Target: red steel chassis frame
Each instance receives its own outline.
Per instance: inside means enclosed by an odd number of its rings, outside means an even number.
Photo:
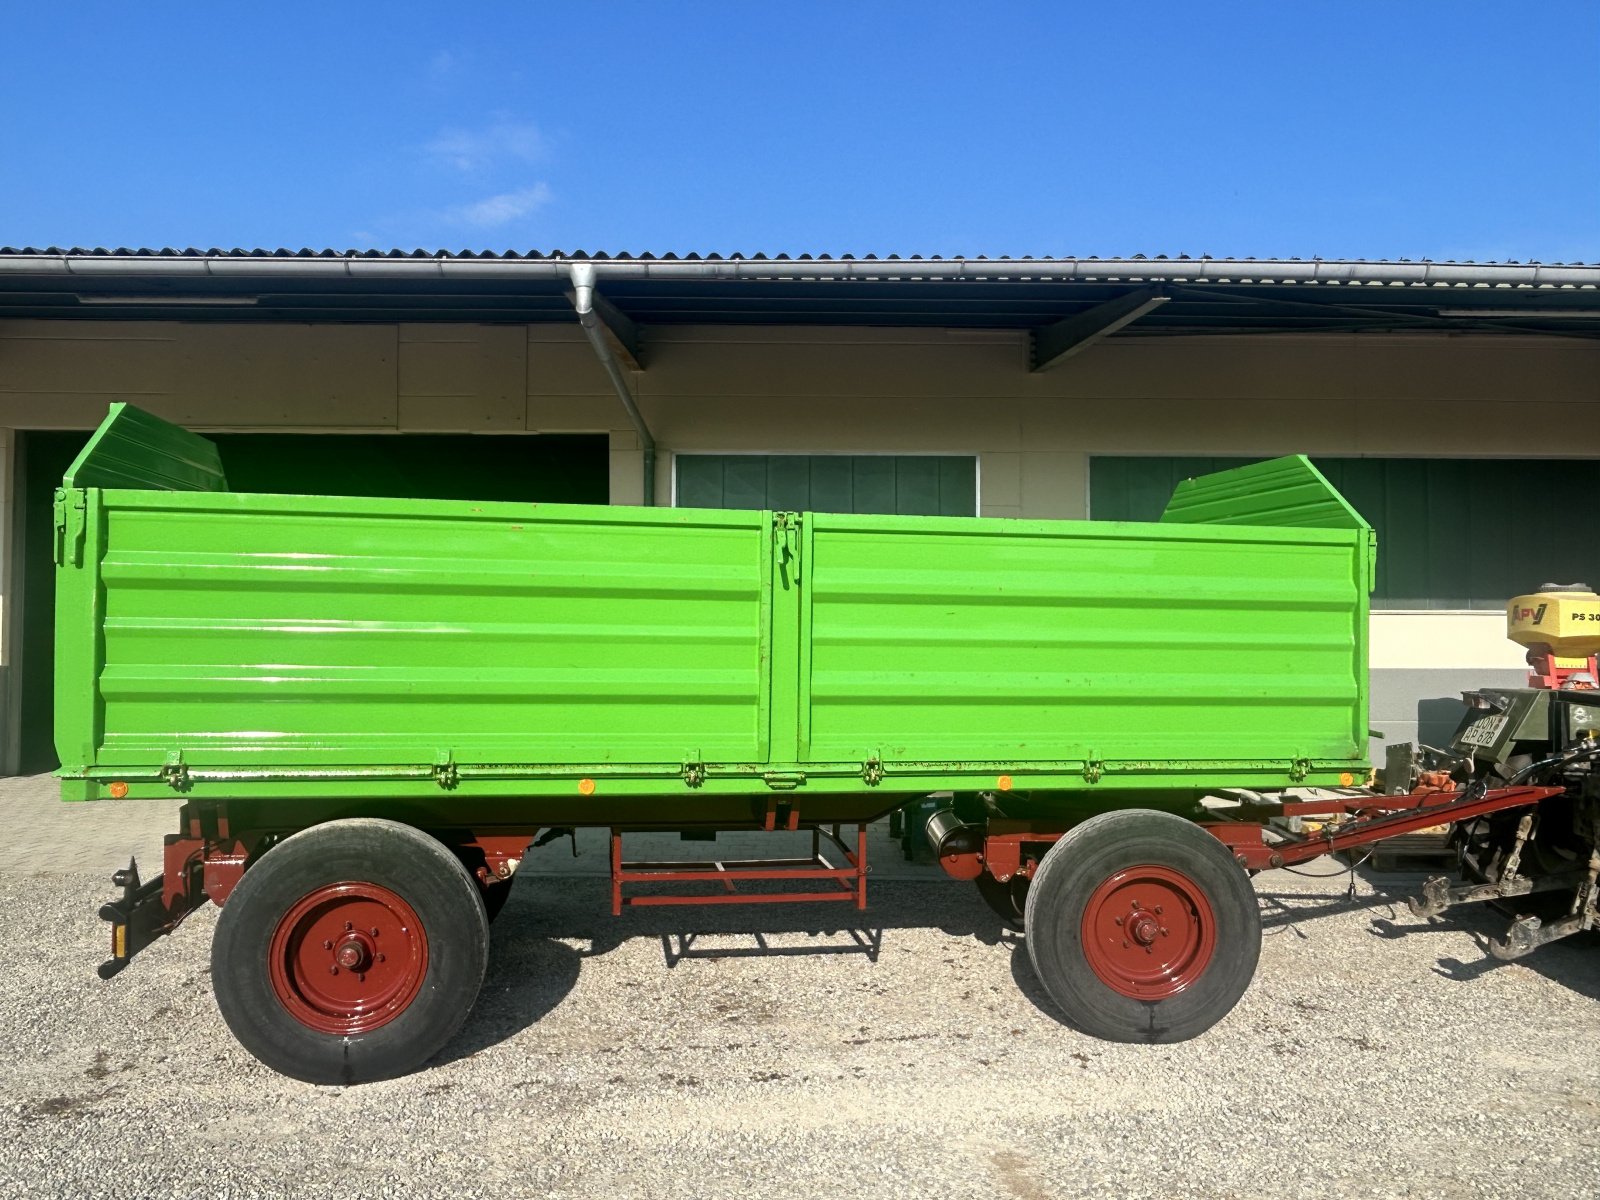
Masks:
[[[1428,789],[1401,795],[1363,794],[1242,804],[1227,814],[1217,813],[1197,823],[1229,848],[1240,867],[1253,872],[1301,863],[1328,854],[1439,825],[1473,819],[1494,812],[1528,806],[1562,792],[1563,788],[1522,786],[1485,791]],[[980,849],[947,855],[939,861],[947,873],[970,880],[985,871],[1004,883],[1019,875],[1030,879],[1045,851],[1067,831],[1057,822],[1023,819],[991,818]],[[1349,816],[1351,820],[1313,836],[1298,835],[1266,824],[1270,818],[1293,816]]]
[[[1232,850],[1236,861],[1248,870],[1269,869],[1304,862],[1322,855],[1356,847],[1440,825],[1470,820],[1495,812],[1532,805],[1563,792],[1564,788],[1524,786],[1481,791],[1449,791],[1428,789],[1396,796],[1363,796],[1281,801],[1266,805],[1242,805],[1238,818],[1202,821],[1203,826]],[[1266,839],[1268,827],[1259,822],[1262,815],[1305,816],[1349,815],[1355,819],[1310,837],[1272,829],[1281,840],[1270,844]]]
[[[1364,794],[1246,804],[1199,822],[1232,852],[1241,868],[1253,871],[1280,867],[1434,826],[1530,805],[1562,792],[1560,788],[1523,786],[1481,792],[1430,790],[1395,796]],[[867,845],[865,824],[857,824],[855,851],[841,839],[838,825],[801,824],[797,808],[785,813],[784,830],[811,829],[814,849],[810,859],[691,862],[627,862],[622,859],[622,828],[610,829],[611,910],[618,916],[628,906],[835,901],[853,901],[858,911],[866,908]],[[99,968],[102,979],[118,973],[137,951],[173,929],[208,899],[222,906],[269,832],[260,830],[232,831],[225,806],[184,807],[181,832],[165,838],[162,875],[141,882],[135,863],[112,877],[124,896],[101,907],[100,916],[112,924],[112,957]],[[1061,821],[991,818],[978,848],[944,856],[940,865],[957,877],[971,879],[986,871],[1003,883],[1016,876],[1031,877],[1048,846],[1067,832]],[[506,886],[537,831],[497,829],[461,833],[450,841],[484,887]],[[624,885],[689,881],[721,883],[725,891],[716,894],[623,896]],[[1350,820],[1314,836],[1297,835],[1265,824],[1273,816],[1350,816]],[[816,892],[739,892],[740,882],[825,879],[838,887]],[[847,866],[836,865],[821,854],[820,840],[825,837],[839,847]],[[758,828],[777,828],[772,810]]]

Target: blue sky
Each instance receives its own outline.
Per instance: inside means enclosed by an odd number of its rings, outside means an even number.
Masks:
[[[1600,261],[1600,3],[1442,0],[1244,3],[566,3],[539,4],[8,5],[0,80],[0,244],[245,246],[1057,255],[1173,254]]]

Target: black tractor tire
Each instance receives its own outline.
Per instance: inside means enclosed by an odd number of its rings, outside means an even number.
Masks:
[[[1037,976],[1071,1022],[1092,1036],[1118,1042],[1167,1043],[1188,1040],[1206,1031],[1230,1012],[1250,984],[1258,962],[1262,934],[1257,900],[1248,878],[1223,845],[1196,824],[1171,814],[1146,810],[1122,810],[1098,815],[1069,830],[1044,856],[1028,890],[1025,917],[1026,944]]]
[[[212,984],[221,1014],[238,1041],[263,1064],[308,1083],[349,1085],[390,1078],[414,1071],[440,1050],[461,1027],[485,976],[489,942],[487,917],[478,885],[451,851],[427,834],[397,822],[363,818],[334,821],[306,829],[275,845],[247,870],[222,907],[212,946]]]

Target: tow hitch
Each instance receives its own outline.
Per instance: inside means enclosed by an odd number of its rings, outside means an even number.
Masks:
[[[122,888],[122,898],[102,905],[98,916],[112,925],[111,938],[112,956],[96,969],[100,978],[109,979],[119,973],[137,952],[176,926],[181,917],[175,920],[169,918],[162,898],[163,878],[159,874],[147,882],[141,882],[136,860],[131,857],[128,867],[117,871],[111,877],[112,885]]]
[[[229,835],[225,812],[218,810],[194,810],[186,806],[181,815],[183,833],[167,835],[163,843],[163,872],[142,881],[135,859],[112,875],[111,883],[123,891],[120,898],[101,905],[99,916],[111,925],[111,957],[97,968],[100,977],[108,980],[120,972],[137,953],[178,927],[186,917],[210,899],[220,906],[239,879],[256,839],[235,839]]]

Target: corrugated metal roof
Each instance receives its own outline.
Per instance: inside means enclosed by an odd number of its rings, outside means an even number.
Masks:
[[[1221,258],[1205,255],[1139,253],[1126,256],[1000,256],[798,253],[697,253],[566,250],[379,249],[200,247],[0,247],[0,257],[236,259],[343,259],[492,261],[691,262],[854,263],[988,263],[1015,267],[1027,264],[1117,265],[1138,263],[1150,265],[1208,263],[1238,268],[1239,272],[1270,271],[1286,264],[1317,263],[1340,265],[1395,268],[1395,281],[1407,281],[1409,269],[1428,264],[1485,268],[1586,267],[1600,264],[1535,260],[1494,262],[1432,258],[1368,259],[1330,258],[1315,256]]]
[[[1600,265],[1564,263],[1295,258],[1274,259],[1141,255],[1125,258],[771,255],[534,251],[2,247],[0,251],[0,316],[95,319],[550,322],[574,320],[566,295],[572,263],[591,263],[604,296],[642,324],[821,324],[1038,330],[1145,287],[1159,286],[1168,298],[1117,336],[1353,330],[1497,331],[1600,337]]]

